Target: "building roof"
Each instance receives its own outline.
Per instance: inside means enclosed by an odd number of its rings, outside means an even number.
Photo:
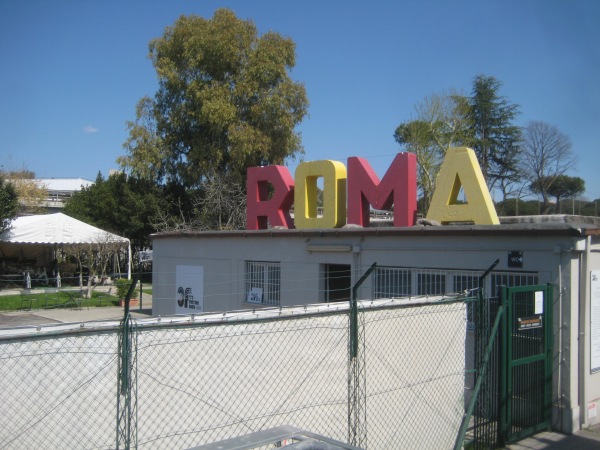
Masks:
[[[49,191],[53,191],[72,192],[79,191],[83,188],[89,187],[95,183],[93,181],[81,178],[45,178],[41,179],[37,179],[35,180],[39,185],[44,187]]]
[[[415,236],[476,235],[484,236],[503,235],[517,235],[542,236],[557,235],[579,237],[589,235],[600,235],[600,217],[575,216],[567,215],[553,215],[549,216],[531,216],[501,217],[501,225],[469,225],[463,224],[457,225],[429,226],[419,225],[411,227],[378,226],[365,228],[354,225],[332,229],[286,229],[274,228],[256,231],[242,230],[220,231],[177,231],[152,234],[151,238],[155,240],[166,238],[198,237],[207,238],[216,237],[220,238],[229,237],[327,237],[350,236]]]

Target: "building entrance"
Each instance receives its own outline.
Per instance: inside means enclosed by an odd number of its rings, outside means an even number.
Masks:
[[[349,301],[351,296],[351,265],[331,264],[325,264],[325,302]]]

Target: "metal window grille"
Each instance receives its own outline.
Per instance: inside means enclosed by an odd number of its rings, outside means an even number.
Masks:
[[[454,291],[458,293],[463,293],[468,292],[479,287],[479,274],[456,274],[452,276],[453,280]],[[467,321],[470,325],[474,323],[476,314],[475,309],[476,306],[474,302],[467,302]]]
[[[498,273],[492,273],[490,277],[491,288],[489,292],[493,296],[497,295],[498,287],[501,286],[513,287],[520,286],[535,285],[539,284],[538,275],[537,273],[500,272]]]
[[[375,272],[374,293],[374,299],[385,298],[391,298],[406,297],[410,296],[412,291],[411,276],[410,270],[397,268],[385,267],[378,267]]]
[[[392,298],[429,295],[440,295],[456,293],[460,293],[477,286],[478,278],[481,272],[473,271],[461,271],[441,269],[430,269],[387,267],[377,267],[374,278],[373,291],[374,298]]]
[[[479,287],[479,276],[483,273],[479,271],[464,271],[448,269],[433,269],[390,267],[377,267],[374,278],[373,291],[373,298],[392,298],[428,295],[443,295],[466,292]],[[500,272],[493,272],[488,279],[488,285],[483,287],[488,292],[495,296],[498,286],[505,285],[510,287],[517,286],[534,285],[539,283],[538,273]]]
[[[260,293],[257,303],[276,306],[280,305],[281,275],[280,263],[274,262],[268,262],[246,261],[246,268],[245,278],[246,286],[246,299],[252,291]]]
[[[431,272],[421,272],[417,273],[417,295],[421,296],[424,295],[441,295],[446,293],[446,274],[437,272]]]

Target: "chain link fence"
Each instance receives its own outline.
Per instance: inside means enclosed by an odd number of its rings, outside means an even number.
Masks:
[[[457,297],[438,301],[422,298],[364,301],[358,303],[357,354],[350,352],[349,305],[343,303],[227,313],[128,321],[99,329],[68,330],[41,336],[0,337],[0,374],[5,384],[0,393],[0,415],[4,418],[0,433],[0,448],[98,448],[183,449],[281,426],[292,426],[357,446],[372,449],[407,448],[453,448],[464,412],[467,348],[467,300]]]
[[[0,377],[2,384],[0,391],[0,415],[2,422],[0,429],[0,449],[63,448],[114,448],[117,406],[118,335],[114,330],[110,332],[69,332],[38,338],[25,337],[0,340]]]
[[[402,448],[424,448],[437,449],[452,448],[464,413],[466,348],[465,343],[467,337],[464,301],[442,304],[427,304],[398,308],[388,308],[364,312],[366,391],[367,448],[379,449]]]

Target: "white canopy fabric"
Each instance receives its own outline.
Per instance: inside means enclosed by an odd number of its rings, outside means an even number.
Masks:
[[[37,215],[19,217],[11,222],[10,228],[0,233],[0,243],[4,242],[15,244],[79,244],[99,242],[109,242],[122,243],[128,245],[129,261],[129,275],[131,270],[131,253],[129,239],[105,231],[61,213]]]
[[[105,231],[61,213],[53,214],[25,216],[13,220],[9,229],[0,234],[0,241],[15,243],[63,244],[77,244],[90,243],[104,241],[129,243],[129,239]]]

